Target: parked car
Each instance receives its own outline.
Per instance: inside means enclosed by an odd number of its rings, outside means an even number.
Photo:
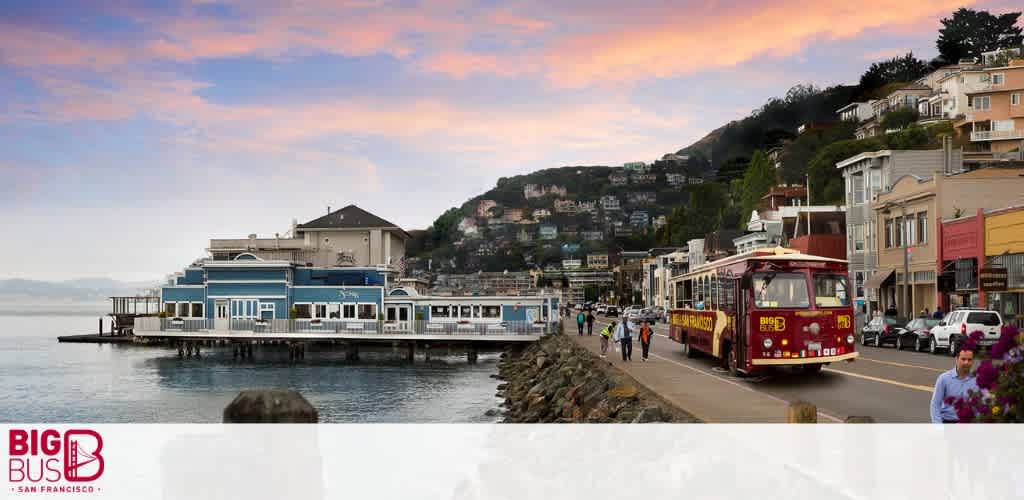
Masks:
[[[997,311],[971,308],[972,309],[959,309],[949,313],[939,324],[931,328],[928,347],[930,352],[934,354],[945,348],[951,356],[956,356],[960,347],[970,334],[976,331],[981,331],[984,335],[978,345],[983,346],[989,346],[998,341],[1003,323],[1001,316]]]
[[[605,304],[598,304],[595,311],[596,314],[606,314],[608,306]]]
[[[664,307],[659,306],[655,306],[651,308],[652,316],[656,319],[653,319],[654,323],[659,321],[667,323],[667,312]]]
[[[664,316],[664,310],[656,307],[649,308],[643,309],[640,315],[641,320],[645,321],[649,321],[650,323],[655,324],[663,320]]]
[[[617,306],[611,305],[607,306],[607,307],[605,311],[605,315],[609,317],[615,317],[619,316],[619,311]]]
[[[861,341],[862,345],[872,345],[879,347],[891,343],[895,344],[896,340],[903,332],[903,326],[907,324],[907,320],[892,316],[878,316],[874,318],[862,328]]]
[[[928,346],[932,328],[940,323],[940,320],[929,318],[917,318],[904,325],[902,333],[896,340],[895,346],[897,350],[901,350],[912,345],[915,351],[920,351],[925,350]]]
[[[631,318],[641,311],[642,307],[638,305],[632,305],[625,308],[622,312],[622,318]]]

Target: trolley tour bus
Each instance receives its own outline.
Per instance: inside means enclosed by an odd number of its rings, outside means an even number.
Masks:
[[[831,362],[851,361],[856,357],[853,312],[846,261],[808,255],[790,249],[775,248],[757,250],[711,262],[693,269],[689,273],[674,277],[670,281],[675,307],[670,313],[670,338],[683,344],[688,358],[701,353],[715,357],[734,375],[751,374],[778,366],[795,366],[813,374]]]

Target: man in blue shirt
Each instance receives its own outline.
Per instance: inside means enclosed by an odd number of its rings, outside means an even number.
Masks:
[[[954,406],[944,401],[949,397],[959,398],[967,396],[969,390],[979,391],[975,377],[970,372],[974,357],[974,352],[967,349],[961,349],[956,359],[955,368],[941,374],[937,379],[930,406],[930,415],[932,423],[958,423],[959,419]]]

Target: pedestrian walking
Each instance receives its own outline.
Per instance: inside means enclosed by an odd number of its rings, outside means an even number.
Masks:
[[[642,362],[646,362],[648,359],[649,350],[653,334],[650,322],[645,321],[640,328],[639,337],[642,349]]]
[[[587,333],[588,336],[592,335],[595,318],[594,314],[593,314],[592,310],[588,310],[586,315]]]
[[[938,306],[933,314],[932,318],[935,319],[941,320],[944,318],[944,314],[942,310],[941,306]]]
[[[632,343],[632,330],[636,326],[631,321],[623,320],[616,329],[614,340],[620,343],[622,356],[623,361],[631,361]]]
[[[890,305],[885,311],[884,315],[887,317],[895,317],[898,315],[898,311],[894,305]]]
[[[602,330],[599,335],[600,337],[600,347],[601,357],[605,358],[607,353],[610,341],[612,336],[612,332],[616,330],[616,322],[611,320],[611,323]]]
[[[957,357],[954,368],[941,374],[937,378],[930,405],[930,415],[932,423],[959,423],[959,418],[953,405],[947,402],[947,398],[961,398],[966,396],[970,390],[979,391],[976,381],[975,376],[970,373],[974,358],[974,351],[962,347]]]
[[[577,314],[578,333],[579,337],[583,335],[584,326],[586,318],[582,310]]]

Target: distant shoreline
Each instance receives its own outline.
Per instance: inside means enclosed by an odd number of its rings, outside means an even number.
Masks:
[[[45,304],[28,304],[8,303],[0,304],[0,316],[104,316],[111,312],[110,302],[50,302]]]

